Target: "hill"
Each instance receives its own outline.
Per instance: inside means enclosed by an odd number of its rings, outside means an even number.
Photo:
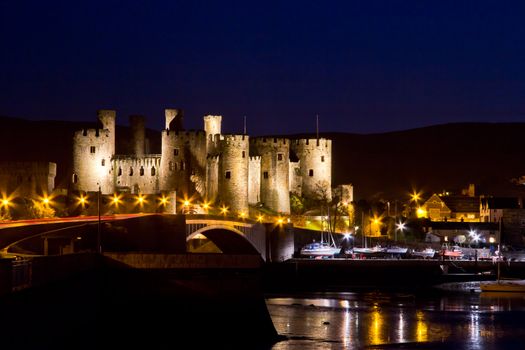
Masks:
[[[319,136],[333,139],[333,184],[353,183],[356,199],[367,198],[405,199],[412,189],[422,190],[426,195],[444,190],[453,191],[466,187],[470,183],[476,184],[478,193],[501,195],[525,195],[525,186],[516,186],[510,180],[525,174],[525,146],[522,139],[525,134],[525,123],[457,123],[387,133],[377,134],[324,133]],[[87,127],[95,127],[95,123],[56,121],[37,121],[0,117],[0,160],[35,160],[50,161],[58,163],[56,187],[67,187],[67,175],[71,168],[72,138],[74,131]],[[117,130],[117,154],[128,154],[131,149],[131,133],[128,127],[118,125]],[[160,132],[147,128],[146,135],[150,142],[151,153],[160,153]],[[289,137],[315,137],[314,134],[296,134]]]

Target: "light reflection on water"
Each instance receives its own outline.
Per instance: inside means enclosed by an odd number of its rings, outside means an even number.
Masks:
[[[275,327],[280,335],[286,335],[289,339],[275,344],[271,350],[362,348],[367,347],[380,348],[400,344],[414,348],[441,348],[446,347],[468,349],[525,348],[525,329],[521,327],[525,322],[525,295],[508,294],[462,293],[447,293],[431,296],[418,296],[406,294],[368,293],[343,293],[312,296],[305,298],[267,298],[267,305]]]

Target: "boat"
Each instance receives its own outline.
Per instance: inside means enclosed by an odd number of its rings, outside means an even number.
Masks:
[[[413,251],[411,254],[411,255],[425,259],[430,259],[434,258],[436,252],[437,251],[432,248],[425,248],[424,250],[420,251]]]
[[[390,246],[392,247],[387,247],[385,251],[388,254],[405,254],[408,252],[408,248],[396,246]]]
[[[333,236],[330,232],[321,231],[321,242],[313,242],[306,245],[299,251],[302,256],[317,257],[329,257],[340,252],[341,248],[337,246],[335,240]],[[324,239],[326,234],[326,240]]]
[[[460,247],[458,246],[448,247],[450,246],[444,246],[440,254],[441,255],[445,257],[454,258],[458,259],[463,257],[463,253]]]
[[[380,245],[377,245],[371,248],[365,247],[354,247],[353,249],[353,253],[356,254],[376,254],[385,253],[386,251],[386,249],[381,247]]]
[[[301,249],[300,254],[304,256],[332,256],[340,252],[340,248],[334,246],[328,243],[324,242],[314,242],[309,244],[308,244]]]

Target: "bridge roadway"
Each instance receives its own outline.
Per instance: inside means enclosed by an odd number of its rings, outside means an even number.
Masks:
[[[136,250],[154,251],[151,243],[144,245],[145,236],[151,236],[152,233],[162,237],[166,244],[161,250],[165,252],[186,253],[186,242],[194,238],[205,236],[212,241],[224,254],[257,254],[266,259],[266,226],[250,220],[236,220],[232,218],[216,217],[204,215],[194,215],[182,216],[162,214],[119,214],[121,215],[100,216],[101,231],[106,241],[111,241],[111,232],[107,232],[107,224],[111,224],[110,231],[120,227],[135,237],[133,242],[123,242],[123,247],[114,246],[109,248],[120,250],[125,246],[132,246]],[[99,222],[98,216],[25,220],[0,223],[0,248],[5,255],[10,248],[25,241],[32,239],[74,238],[79,237],[91,230],[93,235],[93,229]],[[47,255],[47,251],[40,254]]]

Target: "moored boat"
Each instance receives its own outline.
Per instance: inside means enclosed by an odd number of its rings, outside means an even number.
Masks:
[[[437,251],[432,248],[425,248],[424,250],[420,251],[413,251],[411,254],[411,255],[425,259],[430,259],[434,258],[436,252]]]
[[[315,242],[306,245],[301,249],[300,254],[304,256],[332,256],[340,252],[340,248],[334,246],[327,243],[319,242]]]

